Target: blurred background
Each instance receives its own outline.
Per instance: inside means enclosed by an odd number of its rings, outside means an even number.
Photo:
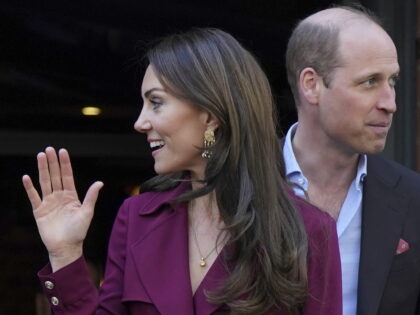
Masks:
[[[86,255],[96,281],[100,283],[106,252],[106,247],[113,220],[123,199],[137,192],[142,182],[153,175],[153,164],[145,137],[134,132],[133,125],[141,109],[139,90],[143,73],[137,62],[147,43],[160,36],[194,27],[218,27],[231,33],[256,55],[269,77],[277,100],[282,130],[286,130],[296,119],[292,97],[287,84],[284,63],[284,56],[287,40],[296,22],[314,11],[328,7],[333,1],[308,0],[208,1],[177,0],[169,1],[110,0],[82,1],[10,1],[0,0],[0,192],[2,204],[0,210],[0,314],[48,314],[36,275],[48,259],[37,232],[28,200],[21,184],[22,174],[28,174],[36,178],[36,154],[47,146],[64,147],[70,151],[79,194],[83,198],[87,188],[94,180],[102,180],[105,184],[100,196],[85,246]],[[359,1],[385,19],[386,27],[396,42],[403,71],[397,92],[399,108],[385,154],[413,169],[418,169],[417,130],[416,64],[417,5],[415,0],[397,1]],[[345,1],[334,1],[338,5]]]

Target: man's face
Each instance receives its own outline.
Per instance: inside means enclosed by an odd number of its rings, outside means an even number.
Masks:
[[[340,67],[336,68],[332,74],[332,79],[328,88],[321,84],[319,104],[319,120],[320,126],[329,144],[347,154],[362,153],[376,153],[382,151],[385,145],[386,137],[392,121],[393,114],[396,110],[395,95],[395,82],[398,76],[399,68],[396,49],[392,41],[384,31],[374,24],[360,23],[340,32],[339,44]]]

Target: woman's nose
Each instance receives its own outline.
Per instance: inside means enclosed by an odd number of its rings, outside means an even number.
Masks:
[[[137,132],[141,133],[145,133],[151,129],[151,124],[148,118],[147,117],[146,110],[143,108],[134,124],[134,128]]]

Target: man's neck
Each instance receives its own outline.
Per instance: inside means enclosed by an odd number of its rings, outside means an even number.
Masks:
[[[357,173],[357,168],[360,154],[356,153],[350,154],[331,146],[314,136],[313,131],[309,136],[299,124],[292,141],[292,147],[297,161],[303,173],[308,180],[316,183],[320,186],[326,188],[333,186],[348,186],[353,180]]]
[[[337,219],[342,205],[344,201],[351,183],[356,176],[358,163],[360,155],[356,153],[352,154],[347,154],[328,144],[317,138],[313,132],[309,135],[299,124],[292,142],[292,147],[297,161],[304,175],[308,181],[308,191],[309,201],[320,208],[328,212],[332,216]]]

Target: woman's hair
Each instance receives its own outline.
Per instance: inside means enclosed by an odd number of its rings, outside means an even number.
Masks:
[[[228,244],[232,249],[226,259],[231,268],[229,276],[218,290],[206,293],[209,301],[216,304],[227,304],[233,313],[248,314],[261,314],[277,306],[293,315],[304,305],[307,293],[307,269],[306,265],[307,247],[306,233],[300,216],[293,207],[284,178],[282,153],[276,134],[276,114],[270,86],[267,77],[253,56],[230,35],[218,29],[204,28],[169,36],[158,42],[147,54],[147,58],[165,89],[171,94],[213,114],[219,122],[219,127],[216,131],[216,143],[211,149],[213,154],[206,165],[204,187],[181,196],[177,201],[187,201],[214,191],[222,220],[229,237]],[[186,174],[158,175],[143,185],[143,190],[160,191],[174,187]]]

